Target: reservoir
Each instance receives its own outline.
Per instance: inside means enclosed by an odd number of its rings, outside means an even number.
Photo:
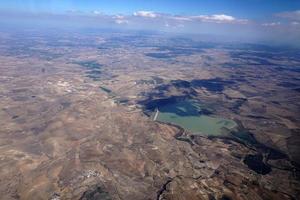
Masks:
[[[162,106],[157,107],[156,111],[153,116],[153,120],[166,123],[170,123],[179,126],[192,133],[201,135],[206,136],[220,136],[225,135],[229,131],[238,125],[232,120],[225,119],[217,117],[213,117],[206,115],[201,112],[201,108],[200,104],[194,101],[186,100],[181,101],[177,101],[166,104],[160,105]]]

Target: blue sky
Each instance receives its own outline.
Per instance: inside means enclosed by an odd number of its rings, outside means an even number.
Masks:
[[[253,19],[258,18],[266,17],[275,13],[283,11],[289,11],[297,9],[300,9],[300,0],[214,0],[216,1],[210,0],[0,0],[0,8],[3,9],[16,10],[20,11],[45,12],[61,13],[70,10],[78,10],[85,12],[97,10],[110,14],[119,14],[117,13],[128,14],[140,10],[151,10],[157,12],[161,12],[173,14],[183,14],[187,15],[208,14],[223,13],[240,17]]]
[[[300,46],[300,0],[195,0],[0,0],[0,24],[31,23],[34,27],[34,23],[55,25],[62,24],[71,26],[99,28],[112,28],[142,30],[160,30],[165,32],[180,33],[186,33],[216,35],[220,35],[242,41],[261,40],[267,40],[270,42],[278,42]]]

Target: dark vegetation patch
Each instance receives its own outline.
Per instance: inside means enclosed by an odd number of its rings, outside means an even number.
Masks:
[[[155,76],[151,76],[151,79],[146,79],[148,80],[142,79],[137,81],[136,83],[139,84],[146,84],[157,85],[162,84],[164,80],[162,78]]]
[[[247,80],[245,75],[239,74],[238,76],[236,75],[232,75],[230,76],[230,80],[234,80],[236,82],[246,83],[250,82]]]
[[[86,74],[87,77],[92,79],[96,81],[99,81],[101,77],[102,72],[97,70],[90,70],[86,72],[87,76]]]
[[[253,134],[248,129],[247,130],[239,120],[235,120],[238,125],[236,130],[231,132],[232,136],[234,137],[236,141],[250,147],[254,147],[258,152],[263,153],[267,153],[268,155],[268,157],[266,158],[273,160],[279,159],[283,159],[287,158],[287,155],[273,148],[267,146],[257,141]]]
[[[156,200],[164,199],[160,197],[164,194],[163,193],[167,190],[168,183],[169,185],[172,181],[172,180],[170,177],[162,186],[158,192],[157,191],[157,195]]]
[[[208,194],[208,199],[211,200],[216,200],[214,196],[212,194]]]
[[[299,88],[300,85],[296,83],[288,82],[282,82],[276,85],[287,88],[294,90],[292,91],[300,92],[300,86]]]
[[[237,59],[237,58],[243,61],[243,64],[252,65],[273,65],[271,66],[278,65],[274,63],[269,61],[268,58],[269,57],[257,57],[257,55],[255,53],[251,52],[230,52],[230,56],[235,59]],[[230,64],[229,66],[231,66]],[[226,67],[226,64],[225,65]]]
[[[121,104],[127,104],[129,101],[129,99],[123,98],[119,99],[118,98],[118,102]]]
[[[46,60],[51,60],[59,58],[63,56],[63,54],[62,53],[58,53],[52,52],[49,50],[43,49],[39,49],[35,48],[35,46],[28,43],[26,46],[20,45],[10,45],[10,47],[9,48],[5,50],[4,55],[13,56],[23,58],[27,58],[32,57],[41,59]]]
[[[270,118],[268,118],[263,116],[253,115],[247,115],[246,117],[254,119],[261,119],[266,120]]]
[[[235,84],[235,81],[229,80],[225,80],[221,78],[217,77],[218,78],[208,79],[195,79],[190,81],[180,80],[173,80],[168,84],[161,85],[155,88],[155,90],[163,91],[167,91],[168,90],[172,87],[174,87],[178,89],[190,89],[191,91],[191,95],[195,95],[196,93],[194,89],[196,88],[197,89],[202,87],[209,91],[214,92],[221,92],[224,90],[225,86],[229,86]]]
[[[62,107],[62,109],[65,109],[71,106],[71,102],[68,102],[64,101],[60,103]]]
[[[299,86],[299,84],[288,82],[282,82],[276,85],[278,85],[279,86],[289,88],[293,88]]]
[[[240,110],[240,107],[244,105],[244,103],[248,101],[247,99],[241,98],[240,99],[236,99],[231,108],[230,107],[231,111],[232,111],[237,114],[239,114]]]
[[[193,103],[191,102],[188,103],[188,102],[181,101],[177,103],[182,103],[182,105],[177,107],[167,107],[169,106],[164,107],[160,104],[159,106],[158,104],[158,109],[163,112],[174,113],[180,116],[199,116],[199,114],[201,111],[201,109]],[[184,110],[180,108],[182,107],[180,106],[184,106]],[[176,102],[176,99],[175,100]]]
[[[180,80],[173,80],[169,82],[169,83],[157,85],[151,92],[145,93],[141,93],[141,95],[145,96],[148,98],[148,102],[149,101],[156,98],[162,98],[167,95],[169,91],[176,90],[179,92],[180,96],[191,97],[197,95],[197,93],[195,90],[188,81]]]
[[[93,79],[95,81],[99,81],[101,79],[102,73],[102,69],[100,69],[104,66],[95,61],[79,61],[81,62],[76,62],[76,64],[77,64],[85,68],[86,68],[85,74],[86,72],[86,77]]]
[[[220,200],[232,200],[229,196],[225,195],[223,195]]]
[[[80,200],[110,200],[112,199],[109,194],[109,193],[104,190],[101,186],[93,186],[93,187],[83,193],[83,194],[80,198]]]
[[[165,105],[171,104],[175,103],[180,100],[184,100],[187,98],[183,96],[172,96],[167,98],[153,99],[147,99],[143,101],[140,101],[139,104],[143,105],[144,109],[144,112],[148,115],[150,115],[156,108],[161,107]]]
[[[293,91],[300,92],[300,88],[296,88],[292,90],[295,90]]]
[[[294,162],[294,164],[296,164],[299,169],[300,167],[300,134],[300,129],[293,129],[292,132],[291,136],[287,139],[287,145],[289,153],[289,154],[291,158]]]
[[[237,63],[231,63],[230,62],[222,64],[223,67],[228,68],[238,68],[242,67],[242,65]]]
[[[270,102],[277,105],[281,105],[280,102],[276,101],[272,101]]]
[[[180,56],[187,56],[204,52],[204,49],[208,49],[216,47],[216,44],[209,42],[196,41],[191,39],[178,37],[176,38],[171,38],[164,42],[164,45],[157,44],[152,47],[156,47],[156,52],[147,53],[144,55],[151,57],[161,59],[161,58],[165,58],[169,59],[170,58],[174,58]],[[207,59],[211,59],[213,58],[209,58]]]
[[[166,84],[162,84],[155,87],[152,92],[145,93],[141,93],[141,95],[145,96],[145,100],[138,102],[141,105],[148,111],[153,111],[157,108],[164,105],[174,103],[180,100],[190,100],[194,99],[197,95],[197,91],[195,89],[203,87],[209,91],[214,92],[220,92],[224,90],[225,86],[231,85],[235,83],[235,81],[225,80],[221,78],[214,78],[212,79],[201,80],[195,79],[191,81],[181,80],[173,80]],[[209,115],[213,112],[209,109],[201,109],[198,114],[205,114]],[[169,97],[167,95],[169,91],[173,91],[178,90],[178,95]],[[244,103],[243,99],[236,101],[240,105],[236,105],[237,109]],[[143,83],[145,82],[140,82]]]
[[[161,84],[165,81],[163,79],[157,76],[151,76],[151,77],[155,83],[156,84]]]
[[[177,88],[188,88],[192,86],[190,82],[189,81],[181,80],[173,80],[169,83],[172,85]]]
[[[164,46],[166,47],[159,47],[157,48],[157,52],[149,53],[144,54],[149,57],[161,59],[162,58],[174,58],[180,56],[187,56],[192,55],[197,53],[201,53],[205,52],[200,48],[196,48],[180,47],[168,47]]]
[[[161,59],[159,58],[170,58],[175,57],[170,54],[166,53],[146,53],[145,55],[149,57]]]
[[[238,52],[245,57],[248,56],[254,56],[262,58],[266,58],[280,61],[284,59],[296,61],[300,61],[300,53],[299,49],[295,48],[287,47],[282,46],[282,47],[275,46],[271,46],[259,44],[249,44],[245,43],[247,44],[236,44],[226,45],[222,47],[225,49],[237,51],[235,50],[239,50]]]
[[[221,78],[218,77],[213,79],[209,79],[203,80],[205,79],[197,80],[192,80],[191,83],[192,87],[199,88],[199,87],[203,87],[207,89],[208,91],[215,92],[221,92],[223,91],[225,86],[233,85],[235,82],[231,80],[224,80]]]
[[[109,89],[105,87],[101,86],[100,85],[100,89],[107,93],[111,93],[112,91]]]
[[[201,109],[198,113],[201,115],[212,115],[213,113],[212,109],[202,108]]]
[[[283,66],[279,66],[274,69],[278,71],[282,72],[280,71],[285,72],[283,71],[293,72],[300,73],[300,67],[291,67]]]
[[[146,84],[149,85],[147,84],[152,84],[156,83],[152,80],[147,80],[144,79],[136,81],[136,84],[141,85]]]
[[[238,142],[246,145],[247,146],[254,146],[258,144],[257,140],[255,138],[251,132],[247,130],[240,126],[239,122],[238,124],[238,129],[235,131],[233,131],[231,132],[232,136],[233,139]]]
[[[271,172],[272,170],[272,168],[268,165],[263,162],[263,156],[260,154],[256,154],[258,155],[247,155],[244,160],[243,162],[252,170],[259,174],[265,175]]]
[[[102,66],[102,65],[95,61],[79,61],[81,62],[76,62],[76,64],[80,65],[90,70],[100,70]]]
[[[110,37],[107,39],[105,43],[104,42],[100,48],[104,49],[119,48],[123,46],[142,47],[150,47],[154,45],[153,42],[151,43],[152,36],[145,34],[136,34],[134,35],[122,35]]]
[[[267,164],[268,160],[278,160],[285,159],[289,160],[288,156],[280,151],[273,148],[267,146],[257,141],[253,134],[248,130],[244,128],[240,121],[236,120],[236,122],[238,126],[236,130],[231,131],[231,135],[232,137],[226,139],[228,139],[233,140],[239,143],[243,144],[249,148],[254,150],[258,153],[255,155],[247,155],[245,159],[244,158],[244,163],[252,170],[260,174],[264,175],[269,173],[272,169],[272,167],[276,167],[280,168],[282,166],[271,166]],[[262,155],[266,155],[264,160]]]

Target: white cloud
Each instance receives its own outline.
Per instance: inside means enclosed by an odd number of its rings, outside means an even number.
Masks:
[[[115,23],[120,24],[128,24],[129,22],[126,18],[125,16],[121,15],[117,15],[113,17],[115,21]]]
[[[128,24],[130,22],[127,20],[121,20],[117,19],[116,18],[115,23],[120,24]]]
[[[181,21],[192,21],[192,19],[188,16],[171,16],[170,18],[174,20]]]
[[[211,22],[231,22],[235,20],[237,20],[233,17],[228,15],[221,14],[219,15],[210,15],[212,16],[205,15],[195,16],[195,18],[202,19],[200,20]]]
[[[93,12],[94,15],[101,15],[103,13],[101,11],[95,10]]]
[[[242,19],[237,19],[234,17],[229,15],[221,14],[216,14],[214,15],[207,15],[191,16],[192,20],[193,19],[199,20],[203,22],[220,23],[237,23],[244,24],[248,22],[248,20]]]
[[[137,17],[150,18],[163,18],[169,20],[181,21],[182,22],[187,21],[185,22],[192,21],[198,21],[214,23],[235,23],[244,24],[248,22],[248,20],[242,19],[236,19],[235,17],[228,15],[223,14],[207,15],[190,16],[188,15],[184,16],[174,15],[165,14],[161,13],[157,13],[152,11],[138,11],[133,13],[133,15]]]
[[[229,15],[224,14],[204,15],[175,15],[164,13],[160,13],[152,11],[143,10],[134,12],[132,15],[127,15],[123,14],[117,15],[112,15],[106,14],[98,10],[95,10],[89,13],[83,13],[82,15],[86,14],[86,16],[90,17],[94,17],[98,19],[108,20],[117,24],[130,24],[151,23],[151,20],[154,20],[152,24],[148,24],[151,25],[156,26],[159,24],[165,27],[175,27],[179,28],[191,26],[192,23],[197,23],[201,22],[205,23],[228,24],[247,24],[249,21],[245,19],[239,19]]]
[[[263,23],[262,26],[271,27],[278,26],[282,24],[279,22],[271,22],[269,23]]]
[[[290,11],[282,12],[274,14],[274,20],[277,20],[273,22],[269,22],[261,24],[262,26],[269,27],[276,27],[281,25],[285,27],[286,29],[288,26],[293,27],[291,26],[296,26],[300,24],[300,10],[296,10],[294,11]]]
[[[232,16],[223,14],[216,14],[214,15],[207,15],[189,16],[171,16],[170,18],[174,20],[181,21],[197,21],[213,23],[235,23],[244,24],[248,22],[248,20],[242,19],[238,19]]]
[[[284,12],[276,14],[277,16],[291,20],[298,21],[300,22],[300,10],[295,10],[297,11],[292,11]]]
[[[161,15],[152,11],[136,11],[138,12],[134,12],[133,15],[139,17],[151,18],[155,18],[160,16]]]

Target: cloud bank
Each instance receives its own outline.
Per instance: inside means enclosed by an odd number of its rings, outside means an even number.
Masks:
[[[215,23],[239,23],[244,24],[248,22],[248,20],[244,19],[236,19],[235,17],[228,15],[224,14],[204,15],[187,15],[183,16],[177,15],[173,15],[161,13],[159,13],[152,11],[138,11],[133,13],[133,16],[137,17],[146,18],[160,18],[166,20],[172,20],[184,22],[185,21],[193,21]]]
[[[152,11],[136,11],[138,12],[134,12],[133,15],[137,17],[154,18],[161,16],[159,14]]]

